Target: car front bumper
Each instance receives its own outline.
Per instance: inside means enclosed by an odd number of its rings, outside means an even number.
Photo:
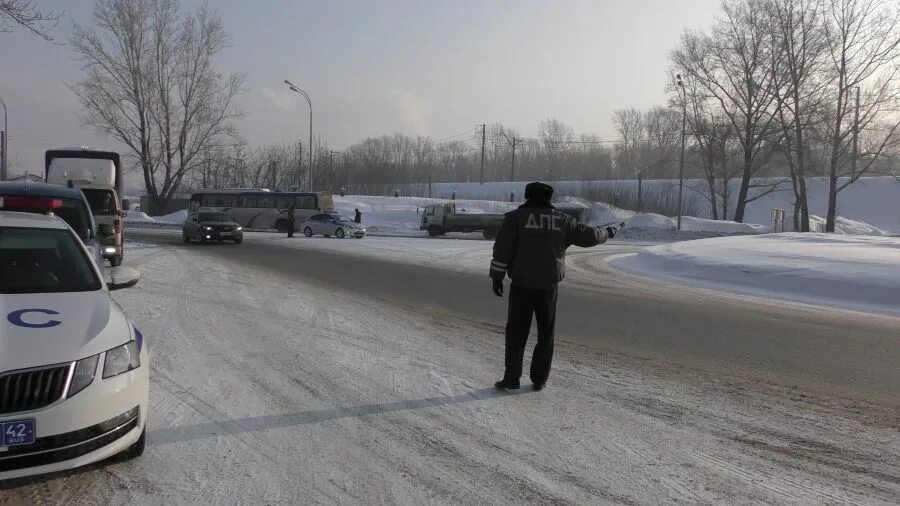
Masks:
[[[149,401],[149,353],[144,345],[141,354],[141,368],[107,379],[102,379],[103,360],[97,365],[97,375],[90,385],[70,398],[36,411],[0,415],[0,423],[33,418],[35,422],[35,444],[24,446],[0,447],[0,481],[72,469],[103,460],[128,448],[138,440],[146,425]]]
[[[203,230],[201,229],[199,233],[201,238],[207,240],[211,240],[215,241],[222,240],[226,240],[226,241],[238,239],[239,240],[243,238],[243,231],[222,232],[217,230]]]

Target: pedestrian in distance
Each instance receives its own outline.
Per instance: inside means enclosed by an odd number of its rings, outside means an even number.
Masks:
[[[359,209],[355,209],[354,222],[358,224],[361,224],[361,219],[362,215]]]
[[[288,208],[287,215],[288,226],[287,235],[288,238],[292,238],[294,233],[295,223],[295,208],[293,204]]]
[[[533,182],[526,185],[525,194],[526,202],[516,210],[506,214],[494,244],[490,273],[493,283],[493,293],[502,298],[504,292],[503,279],[509,275],[511,281],[505,337],[505,372],[503,378],[494,385],[499,389],[519,389],[524,353],[534,314],[537,324],[537,338],[530,369],[530,376],[535,392],[543,389],[549,377],[553,352],[558,283],[563,280],[565,273],[565,251],[570,246],[591,247],[602,243],[616,235],[618,228],[611,226],[596,228],[579,223],[572,217],[555,209],[551,203],[553,188],[545,183]]]

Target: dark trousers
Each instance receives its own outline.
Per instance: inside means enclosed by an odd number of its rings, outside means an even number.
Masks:
[[[293,219],[289,219],[288,224],[288,226],[287,237],[292,238],[294,234],[294,230],[295,222]]]
[[[551,366],[554,344],[554,334],[557,297],[557,288],[547,289],[531,289],[511,286],[509,292],[509,306],[506,330],[505,363],[506,371],[503,379],[508,382],[518,383],[522,374],[523,357],[532,321],[532,314],[536,316],[538,337],[531,364],[530,375],[532,383],[542,384],[547,381]]]

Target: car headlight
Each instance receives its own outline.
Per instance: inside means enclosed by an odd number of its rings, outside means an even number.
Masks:
[[[213,230],[213,227],[211,226],[202,226],[203,230],[205,230],[209,231]]]
[[[138,346],[136,341],[132,340],[125,344],[107,351],[104,365],[103,376],[103,380],[135,369],[140,368],[140,362]]]
[[[237,226],[235,230],[237,231],[241,231],[243,230],[242,226]]]
[[[91,384],[95,376],[99,355],[94,356],[79,360],[76,364],[75,368],[69,388],[67,398],[71,397],[79,392]]]

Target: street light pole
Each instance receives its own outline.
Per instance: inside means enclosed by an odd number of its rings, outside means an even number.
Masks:
[[[313,183],[313,163],[312,158],[313,148],[312,143],[313,129],[312,116],[313,116],[311,100],[309,96],[305,91],[294,85],[289,80],[284,80],[284,83],[287,84],[290,90],[303,96],[308,103],[309,109],[309,143],[308,147],[309,163],[309,191],[312,191]]]
[[[0,143],[0,150],[3,150],[0,154],[0,181],[5,181],[7,178],[7,162],[8,158],[7,154],[8,148],[8,139],[9,135],[8,130],[8,114],[6,105],[2,98],[0,98],[0,103],[3,107],[4,115],[4,122],[2,140]]]
[[[677,73],[677,85],[682,89],[682,103],[683,113],[681,139],[681,148],[679,166],[679,181],[678,204],[677,231],[681,231],[682,227],[683,201],[684,171],[685,146],[686,140],[686,93],[681,75]]]

